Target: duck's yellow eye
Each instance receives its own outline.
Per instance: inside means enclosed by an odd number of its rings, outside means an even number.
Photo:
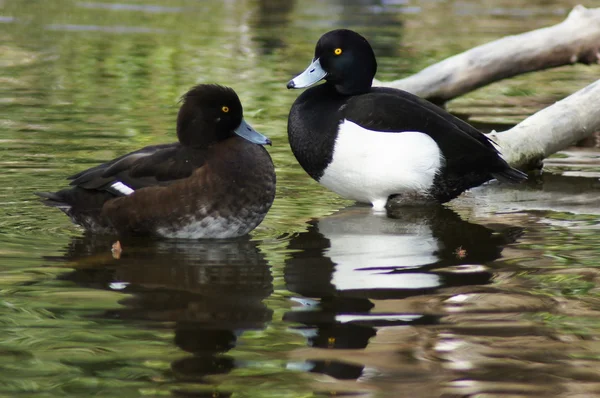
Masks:
[[[229,107],[225,106],[224,106],[220,109],[222,109],[222,112],[227,113],[229,112]]]
[[[337,48],[334,50],[334,54],[337,55],[338,55],[342,54],[342,50],[341,48]]]

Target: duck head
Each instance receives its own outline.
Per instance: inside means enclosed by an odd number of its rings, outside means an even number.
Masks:
[[[345,29],[331,31],[323,35],[317,43],[313,60],[307,69],[287,84],[287,88],[306,88],[324,79],[327,83],[333,85],[340,94],[349,95],[359,94],[369,91],[377,69],[377,65],[374,53],[368,41],[361,35],[353,31]]]
[[[192,88],[182,96],[182,105],[179,111],[177,121],[177,135],[181,145],[196,147],[206,147],[211,144],[237,135],[253,143],[261,145],[270,145],[271,141],[266,137],[253,129],[243,118],[243,109],[239,98],[233,89],[215,84],[201,84]]]

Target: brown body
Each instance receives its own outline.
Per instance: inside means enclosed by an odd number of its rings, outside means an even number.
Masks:
[[[200,238],[207,237],[210,228],[209,223],[217,220],[224,227],[222,232],[212,230],[212,237],[226,238],[244,235],[256,227],[262,220],[272,204],[275,194],[275,175],[274,168],[268,153],[262,146],[250,143],[239,137],[232,137],[209,149],[204,166],[195,170],[190,177],[176,181],[167,186],[156,186],[143,188],[130,195],[107,201],[102,208],[101,217],[109,221],[110,225],[119,233],[152,234],[169,237],[181,237]],[[194,236],[193,231],[177,232],[194,223],[199,224]],[[200,226],[205,219],[205,232]],[[231,229],[236,224],[238,228]]]

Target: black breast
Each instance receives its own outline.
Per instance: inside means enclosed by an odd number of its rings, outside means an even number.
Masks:
[[[291,109],[288,120],[288,136],[291,148],[296,158],[305,171],[313,178],[318,181],[322,176],[324,171],[332,160],[334,146],[341,117],[340,107],[345,104],[348,97],[340,96],[328,83],[308,89],[296,99]]]

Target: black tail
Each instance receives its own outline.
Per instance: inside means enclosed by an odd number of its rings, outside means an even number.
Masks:
[[[116,197],[117,196],[107,191],[90,190],[78,187],[71,188],[67,188],[56,192],[35,192],[36,195],[44,199],[43,203],[49,206],[63,208],[72,207],[77,211],[81,211],[100,210],[103,206],[105,202]]]
[[[36,192],[35,194],[43,199],[43,203],[48,206],[57,208],[69,216],[74,223],[82,226],[86,229],[92,231],[110,233],[113,231],[107,221],[103,219],[101,214],[104,203],[109,200],[115,198],[115,195],[105,191],[89,190],[78,187],[64,189],[56,192]]]
[[[34,194],[42,198],[45,205],[52,207],[65,208],[69,208],[72,206],[66,202],[64,198],[60,195],[61,191],[56,192],[34,192]]]
[[[519,170],[509,167],[499,172],[492,173],[493,177],[501,182],[506,183],[519,183],[523,181],[527,180],[527,174],[522,172]]]

